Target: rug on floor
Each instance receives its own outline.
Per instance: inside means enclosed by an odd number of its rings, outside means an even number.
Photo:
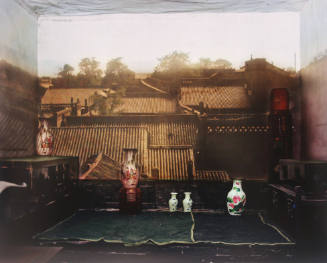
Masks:
[[[291,239],[275,226],[266,222],[261,214],[245,214],[241,216],[230,216],[226,214],[210,213],[193,213],[194,221],[195,223],[193,233],[193,238],[195,242],[216,243],[236,245],[281,245],[294,244]]]
[[[123,215],[118,212],[98,211],[91,211],[86,210],[76,212],[73,216],[63,221],[42,233],[33,237],[38,240],[59,241],[79,241],[83,240],[90,241],[98,241],[103,240],[107,242],[118,243],[123,243],[127,245],[136,245],[146,243],[150,241],[159,245],[174,243],[192,243],[191,235],[193,223],[191,214],[178,212],[174,213],[164,212],[145,212],[135,215]]]

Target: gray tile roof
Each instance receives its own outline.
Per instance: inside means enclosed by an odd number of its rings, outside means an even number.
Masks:
[[[209,109],[246,109],[250,108],[250,104],[248,96],[246,91],[244,87],[239,86],[235,86],[225,87],[219,86],[221,87],[181,87],[181,103],[188,106],[199,106],[200,101],[204,103],[204,107],[208,106]]]
[[[172,120],[168,119],[164,120],[145,120],[145,118],[138,118],[132,117],[127,120],[126,118],[107,118],[103,117],[97,118],[91,118],[78,117],[74,118],[69,118],[68,122],[68,126],[87,127],[142,127],[148,131],[149,139],[149,146],[171,146],[186,145],[191,146],[195,145],[198,131],[195,121],[191,119],[183,120]]]
[[[82,127],[68,127],[66,128],[52,128],[51,131],[54,137],[54,149],[52,155],[67,156],[79,156],[80,166],[92,155],[96,155],[102,152],[114,160],[121,163],[123,159],[122,152],[124,148],[134,148],[138,150],[137,159],[138,163],[144,163],[144,153],[147,146],[147,139],[148,137],[146,129],[138,127]]]

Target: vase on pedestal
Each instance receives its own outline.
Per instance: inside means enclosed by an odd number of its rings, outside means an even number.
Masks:
[[[139,212],[141,209],[141,190],[137,187],[139,178],[139,170],[136,163],[136,157],[137,149],[123,149],[124,160],[122,165],[121,174],[121,181],[123,185],[120,196],[120,211],[125,213],[129,213],[131,214]]]
[[[227,209],[229,214],[235,216],[240,216],[244,210],[244,209],[246,202],[246,195],[243,190],[242,187],[242,181],[240,180],[233,180],[233,185],[232,189],[228,192],[227,199]]]
[[[177,193],[173,192],[171,193],[171,197],[168,203],[169,203],[169,208],[170,212],[176,212],[177,210],[178,201],[176,197],[177,195]]]
[[[184,212],[191,212],[192,208],[192,200],[190,196],[191,194],[191,192],[185,192],[184,191],[185,197],[183,201],[183,206]]]
[[[125,149],[123,150],[124,158],[122,167],[121,180],[124,188],[127,189],[136,188],[138,183],[139,177],[139,171],[136,164],[136,155],[137,151],[134,149]]]

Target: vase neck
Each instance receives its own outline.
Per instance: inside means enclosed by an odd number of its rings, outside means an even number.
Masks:
[[[192,192],[184,192],[186,198],[190,197],[191,193]]]
[[[233,180],[233,189],[234,187],[237,188],[242,189],[242,181],[240,180]]]
[[[171,193],[171,197],[174,198],[176,198],[177,193]]]

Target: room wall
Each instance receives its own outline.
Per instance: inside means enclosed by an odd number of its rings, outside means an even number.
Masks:
[[[301,57],[302,99],[302,111],[303,125],[302,130],[303,134],[302,157],[306,159],[316,159],[327,160],[327,37],[326,33],[327,23],[327,17],[325,13],[327,9],[327,1],[323,0],[310,0],[304,8],[301,14]]]
[[[26,156],[34,154],[34,144],[37,125],[37,104],[38,100],[37,69],[37,18],[19,5],[14,1],[0,1],[0,103],[0,157],[5,157]]]
[[[8,62],[34,75],[37,75],[37,17],[21,7],[14,1],[4,0],[0,0],[0,25],[1,23],[0,32],[0,59],[4,59]]]

